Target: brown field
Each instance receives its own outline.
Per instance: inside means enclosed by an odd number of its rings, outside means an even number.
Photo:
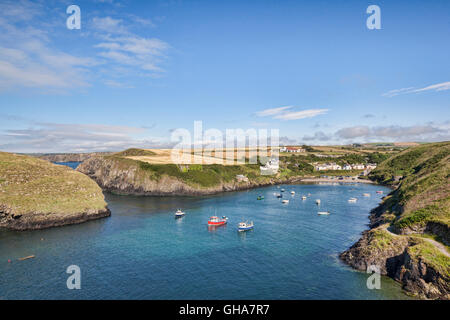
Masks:
[[[257,148],[226,149],[226,148],[220,151],[204,149],[202,154],[200,149],[193,149],[190,153],[182,149],[176,150],[178,157],[178,161],[173,161],[172,157],[173,149],[144,149],[155,153],[155,155],[137,156],[128,156],[127,158],[153,164],[213,164],[232,165],[249,163],[248,159],[257,155]],[[268,148],[267,151],[268,156],[271,156],[276,153]],[[237,161],[236,159],[241,159],[241,161]],[[196,154],[197,152],[201,154]]]

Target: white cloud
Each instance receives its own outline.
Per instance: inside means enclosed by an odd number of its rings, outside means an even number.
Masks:
[[[285,107],[280,107],[276,108],[266,109],[262,111],[257,112],[256,115],[260,117],[271,116],[279,114],[288,109],[292,108],[292,106],[283,106]]]
[[[142,135],[146,133],[148,129],[144,128],[125,126],[116,126],[97,124],[69,124],[47,123],[34,123],[31,128],[25,129],[4,130],[0,135],[0,150],[12,152],[43,152],[47,153],[54,152],[83,152],[106,151],[117,151],[132,147],[151,148],[166,148],[170,147],[174,144],[162,138],[153,137],[145,138],[137,138],[137,135]]]
[[[287,112],[277,115],[274,117],[275,119],[288,120],[295,120],[307,118],[310,118],[327,113],[329,109],[307,109],[309,110],[297,111]]]
[[[434,91],[436,92],[441,91],[450,90],[450,82],[442,82],[444,83],[440,83],[428,86],[421,88],[410,87],[406,88],[392,90],[382,94],[382,96],[391,97],[404,94],[418,93],[428,91]]]
[[[293,111],[294,106],[285,106],[283,107],[273,108],[260,111],[255,114],[260,117],[265,117],[270,116],[274,119],[287,120],[295,120],[314,117],[328,112],[328,109],[310,109],[299,111]]]

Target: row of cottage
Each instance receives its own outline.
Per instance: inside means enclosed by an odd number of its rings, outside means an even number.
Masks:
[[[314,168],[316,171],[331,170],[372,170],[376,168],[378,166],[375,164],[365,164],[367,165],[361,164],[346,164],[342,166],[338,164],[334,163],[321,163],[317,164],[314,164]]]

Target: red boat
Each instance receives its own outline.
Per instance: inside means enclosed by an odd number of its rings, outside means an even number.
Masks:
[[[377,194],[382,194],[384,192],[382,191],[376,191]]]
[[[216,216],[211,216],[208,222],[209,227],[210,226],[219,226],[227,224],[228,218],[224,216],[221,218],[220,218]]]

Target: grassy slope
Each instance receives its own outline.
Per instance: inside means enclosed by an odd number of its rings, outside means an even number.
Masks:
[[[54,165],[46,161],[27,156],[23,156],[0,152],[0,204],[6,205],[13,210],[14,213],[22,215],[35,212],[40,213],[56,213],[65,214],[84,212],[88,210],[103,210],[106,206],[102,192],[98,185],[88,177],[67,167]]]
[[[406,229],[422,230],[427,223],[431,222],[445,226],[440,230],[449,230],[450,220],[450,186],[449,182],[450,172],[450,142],[445,142],[422,145],[408,149],[396,155],[384,162],[375,170],[371,173],[370,178],[379,182],[391,185],[398,184],[392,178],[396,176],[403,176],[396,190],[383,201],[387,211],[383,214],[384,220],[390,223],[399,231]],[[425,261],[430,266],[441,273],[449,277],[450,273],[450,259],[442,253],[433,245],[416,237],[406,237],[414,243],[409,246],[408,251],[412,259]],[[390,237],[386,231],[375,229],[371,231],[377,234],[383,243],[390,243]],[[427,236],[437,240],[442,240],[440,236],[431,234],[421,236]],[[377,246],[379,242],[375,242],[369,246]],[[448,239],[448,232],[444,232],[444,236]]]
[[[398,176],[402,176],[399,186],[385,202],[389,211],[396,215],[396,217],[393,222],[396,227],[400,229],[423,224],[429,221],[434,221],[450,226],[450,150],[450,142],[426,144],[408,149],[396,155],[384,162],[375,170],[371,173],[370,178],[379,182],[394,185],[393,177]]]

